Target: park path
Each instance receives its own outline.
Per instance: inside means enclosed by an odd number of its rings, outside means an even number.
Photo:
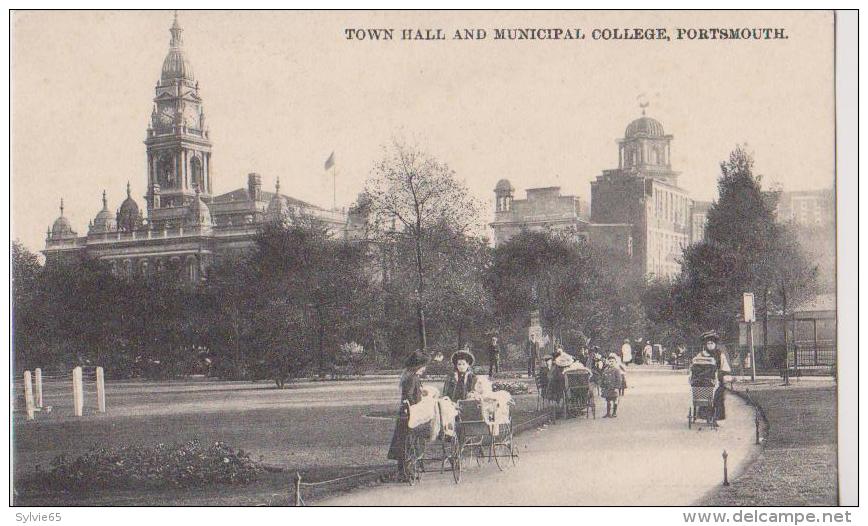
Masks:
[[[500,473],[494,464],[472,467],[463,472],[461,484],[455,485],[449,473],[425,473],[419,485],[389,484],[319,501],[319,505],[684,505],[690,505],[722,482],[722,450],[728,451],[731,477],[741,472],[754,450],[754,411],[736,396],[727,396],[727,424],[718,430],[688,430],[686,418],[690,396],[686,374],[659,369],[631,368],[628,372],[629,388],[620,405],[617,419],[600,419],[605,409],[598,399],[598,418],[594,420],[571,420],[522,434],[516,440],[521,456],[516,466]]]

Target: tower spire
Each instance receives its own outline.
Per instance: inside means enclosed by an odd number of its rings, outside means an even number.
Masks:
[[[276,180],[276,185],[275,190],[276,195],[279,195],[280,193],[280,186],[279,175]]]
[[[130,198],[131,196],[131,186],[129,181],[128,181],[126,189],[127,193],[127,197]]]
[[[62,197],[60,200],[60,216],[63,217],[64,213],[64,201]]]
[[[173,23],[170,29],[170,32],[172,36],[171,40],[170,45],[175,48],[180,47],[182,43],[182,35],[183,30],[179,24],[178,19],[178,13],[175,9]]]
[[[104,190],[103,189],[102,196],[103,208],[104,210],[108,210],[107,203],[106,191]]]

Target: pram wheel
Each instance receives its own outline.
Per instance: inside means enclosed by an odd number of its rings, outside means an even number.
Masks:
[[[409,485],[413,486],[421,479],[422,467],[422,457],[424,453],[424,443],[421,439],[417,437],[411,432],[407,436],[405,440],[405,447],[403,465],[403,470],[406,481]]]
[[[449,462],[451,467],[454,481],[456,484],[460,483],[461,473],[461,454],[460,456],[461,449],[459,441],[456,438],[451,441],[452,447],[449,458]]]

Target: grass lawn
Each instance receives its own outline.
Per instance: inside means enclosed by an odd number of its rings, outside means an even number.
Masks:
[[[765,380],[756,384],[736,383],[735,390],[742,392],[749,388],[750,398],[763,410],[768,422],[763,446],[754,462],[728,487],[721,487],[705,497],[699,505],[722,506],[805,506],[837,504],[837,447],[836,388],[832,381],[811,382],[803,381],[784,388],[779,380]]]
[[[104,416],[91,413],[77,419],[58,409],[47,415],[37,415],[37,422],[24,422],[17,413],[13,429],[13,455],[15,488],[39,466],[45,470],[56,455],[79,456],[93,446],[149,445],[197,440],[203,442],[220,441],[250,453],[252,457],[278,469],[268,473],[257,482],[243,486],[218,484],[201,488],[136,491],[126,490],[31,494],[21,490],[13,497],[16,505],[278,505],[288,504],[296,471],[300,471],[306,482],[328,480],[351,474],[372,471],[377,473],[331,488],[327,491],[341,491],[376,480],[380,474],[394,469],[386,454],[393,430],[397,378],[379,382],[328,382],[300,385],[281,390],[265,385],[211,382],[162,382],[117,384],[108,388],[108,413]],[[532,418],[536,403],[536,395],[517,396],[516,424]],[[319,497],[329,492],[311,491],[309,498]]]

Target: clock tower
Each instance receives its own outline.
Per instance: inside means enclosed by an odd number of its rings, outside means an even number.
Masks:
[[[198,85],[192,67],[183,50],[182,31],[176,15],[170,30],[171,37],[169,50],[164,60],[160,80],[156,83],[154,103],[146,138],[148,183],[146,195],[149,221],[155,227],[173,227],[186,211],[186,206],[199,195],[206,202],[210,201],[212,188],[211,173],[211,145]]]

